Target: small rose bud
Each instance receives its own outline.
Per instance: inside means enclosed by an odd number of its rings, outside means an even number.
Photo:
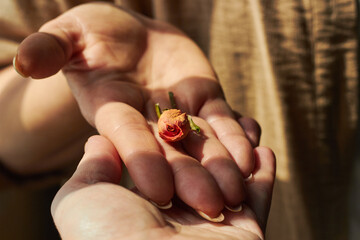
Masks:
[[[166,141],[171,142],[173,142],[181,140],[186,137],[190,130],[190,124],[187,117],[186,113],[182,113],[180,110],[176,109],[170,109],[165,111],[161,114],[161,115],[158,121],[158,125],[159,133],[160,137]]]

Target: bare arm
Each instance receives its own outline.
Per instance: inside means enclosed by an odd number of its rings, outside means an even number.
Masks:
[[[0,70],[0,158],[3,165],[11,171],[18,174],[33,174],[55,169],[79,158],[83,151],[82,147],[87,138],[91,133],[92,129],[87,123],[82,116],[67,84],[65,77],[60,73],[48,78],[47,81],[37,81],[23,78],[16,73],[11,66]]]

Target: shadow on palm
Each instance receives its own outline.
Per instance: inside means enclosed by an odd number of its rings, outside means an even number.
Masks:
[[[62,68],[84,117],[91,124],[104,136],[111,140],[128,169],[136,185],[144,195],[158,203],[167,203],[175,193],[194,208],[206,211],[215,216],[222,210],[227,199],[222,197],[221,186],[200,164],[200,158],[206,155],[204,147],[201,143],[191,152],[187,147],[165,144],[154,136],[156,117],[154,104],[159,102],[162,108],[169,108],[168,91],[174,92],[178,106],[181,110],[208,121],[214,129],[213,138],[220,137],[223,132],[232,137],[221,141],[226,152],[225,157],[229,159],[233,157],[239,166],[234,168],[237,173],[235,184],[239,185],[237,199],[228,199],[235,206],[245,198],[241,182],[256,168],[251,145],[246,139],[243,131],[233,117],[233,113],[224,100],[222,90],[210,65],[203,53],[194,43],[180,32],[167,24],[145,18],[134,13],[130,13],[109,4],[98,3],[79,6],[43,26],[40,30],[47,33],[36,33],[23,42],[20,46],[16,64],[19,71],[34,78],[42,78],[53,74]],[[186,230],[189,224],[205,229],[212,226],[196,217],[189,211],[182,211],[179,207],[175,207],[167,213],[168,218],[181,222]],[[243,228],[254,228],[261,235],[259,228],[249,208],[245,208],[242,213],[235,214],[227,213],[227,221],[235,226],[239,224]],[[267,192],[263,199],[248,203],[258,215],[267,215],[267,206],[270,200]],[[263,184],[271,189],[273,179],[269,176]],[[180,169],[175,166],[183,164],[185,158],[192,163]],[[196,174],[190,174],[193,169],[190,165],[197,166]],[[254,199],[250,188],[248,199]],[[227,120],[220,127],[219,120]],[[205,182],[206,188],[201,187],[201,181]],[[196,159],[189,160],[193,155],[197,155]],[[238,141],[234,140],[236,136],[233,132],[237,133]],[[189,177],[179,177],[180,173]],[[254,193],[261,195],[255,188]],[[226,130],[227,124],[232,126]]]

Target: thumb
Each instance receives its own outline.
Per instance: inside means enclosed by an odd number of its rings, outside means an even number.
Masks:
[[[117,184],[120,182],[121,176],[121,172],[122,168],[121,161],[116,149],[111,142],[104,137],[97,135],[90,137],[88,141],[85,146],[85,153],[77,168],[77,169],[72,177],[74,181],[87,184],[93,184],[97,182],[105,182]]]
[[[85,70],[92,70],[105,67],[113,68],[114,67],[122,71],[129,71],[133,69],[142,55],[146,45],[146,31],[144,25],[138,18],[122,9],[111,4],[98,2],[85,4],[75,7],[43,25],[38,32],[30,35],[20,44],[17,54],[14,59],[13,64],[18,73],[25,77],[31,76],[36,79],[48,77],[54,74],[64,67],[68,70],[78,70],[82,72]]]
[[[17,53],[13,61],[13,65],[16,71],[23,77],[30,77],[37,79],[48,77],[53,75],[63,68],[68,61],[76,50],[72,42],[62,28],[55,28],[50,32],[41,32],[33,33],[23,40],[19,46]]]
[[[122,167],[120,158],[114,146],[106,138],[96,135],[91,137],[90,137],[85,146],[85,153],[72,177],[60,190],[55,197],[51,207],[51,210],[53,214],[61,200],[70,193],[89,185],[99,182],[105,182],[117,184],[120,183]]]

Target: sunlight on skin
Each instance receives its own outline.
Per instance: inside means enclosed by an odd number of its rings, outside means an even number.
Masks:
[[[211,66],[202,52],[192,41],[175,28],[165,23],[151,20],[133,13],[129,13],[110,4],[96,3],[76,7],[41,27],[40,32],[30,36],[21,44],[14,65],[20,73],[36,78],[42,78],[52,75],[62,68],[83,115],[87,121],[114,144],[116,151],[126,166],[136,186],[146,198],[155,202],[159,205],[167,205],[175,194],[186,203],[212,217],[218,216],[224,207],[224,202],[229,201],[231,206],[237,206],[245,199],[242,193],[230,201],[229,188],[233,187],[215,180],[220,178],[200,163],[200,157],[180,145],[176,148],[159,140],[149,124],[154,123],[154,104],[159,103],[163,106],[169,105],[167,95],[170,90],[176,95],[179,108],[194,116],[194,121],[198,115],[207,122],[215,133],[208,136],[212,143],[223,149],[226,156],[236,162],[234,173],[229,181],[244,183],[243,179],[251,173],[255,165],[253,147],[229,106],[224,100],[222,91]],[[184,186],[191,184],[194,189],[198,189],[197,194],[191,194]],[[227,161],[218,163],[226,170]],[[210,147],[203,154],[210,156]]]
[[[72,178],[58,192],[52,204],[52,213],[56,225],[63,239],[112,239],[116,238],[137,239],[241,239],[263,239],[263,234],[253,211],[246,204],[243,210],[237,214],[223,209],[225,220],[221,223],[211,223],[199,217],[196,212],[178,199],[174,199],[172,208],[167,210],[159,210],[147,201],[134,193],[118,185],[121,175],[121,161],[114,146],[105,138],[98,136],[92,136],[87,143],[85,154]],[[254,178],[249,187],[249,194],[263,195],[259,190],[260,184],[266,192],[271,192],[274,179],[275,160],[271,151],[265,148],[258,148],[258,168],[254,174]],[[270,205],[271,194],[262,199],[260,205]],[[259,215],[268,215],[268,209],[263,209]],[[249,202],[250,206],[254,202]]]

